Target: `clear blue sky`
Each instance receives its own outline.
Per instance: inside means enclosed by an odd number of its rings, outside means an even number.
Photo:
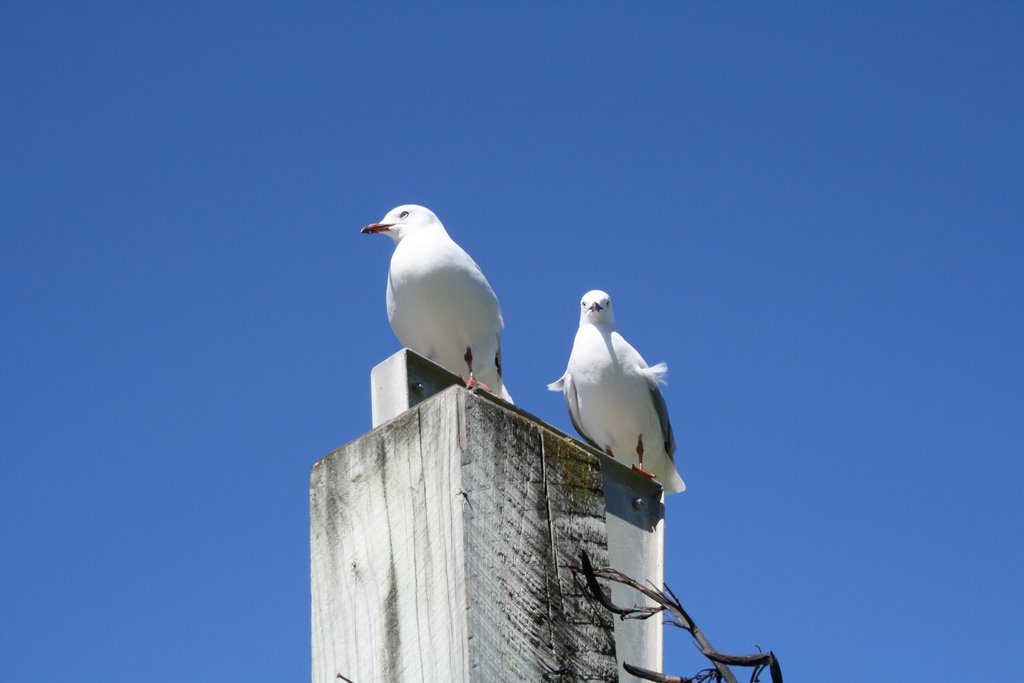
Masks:
[[[667,397],[689,491],[668,503],[667,580],[720,649],[774,648],[792,681],[947,680],[990,665],[987,657],[1019,651],[1021,638],[1024,445],[1024,6],[1018,3],[582,3],[422,6],[361,3],[3,3],[0,7],[0,401],[0,544],[0,633],[5,681],[301,681],[309,679],[308,469],[317,458],[369,429],[368,370],[397,349],[383,310],[390,241],[360,236],[357,229],[401,202],[429,205],[485,271],[504,305],[506,381],[521,407],[571,430],[560,396],[544,389],[563,372],[577,322],[577,297],[595,286],[615,296],[620,328],[648,360],[670,363]],[[701,665],[685,634],[668,634],[667,669],[690,675]]]

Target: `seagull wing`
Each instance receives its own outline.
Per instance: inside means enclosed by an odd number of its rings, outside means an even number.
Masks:
[[[586,434],[582,426],[582,420],[580,412],[578,398],[571,374],[567,371],[561,378],[552,384],[548,385],[548,389],[554,391],[562,390],[569,413],[572,424],[584,441],[597,450],[603,452],[603,448]]]
[[[652,400],[664,438],[665,451],[674,464],[674,454],[676,446],[674,437],[668,414],[667,405],[657,381],[663,376],[663,372],[649,372],[659,367],[656,366],[645,373]]]

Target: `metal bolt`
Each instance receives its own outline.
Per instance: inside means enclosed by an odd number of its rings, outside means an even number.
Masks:
[[[419,394],[423,393],[424,388],[422,382],[414,382],[411,386],[412,392]]]
[[[644,502],[642,498],[638,497],[632,500],[632,507],[636,510],[640,510]]]

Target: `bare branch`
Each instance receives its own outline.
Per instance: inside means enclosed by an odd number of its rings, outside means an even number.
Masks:
[[[652,586],[646,586],[612,568],[594,568],[584,551],[581,555],[581,565],[568,565],[572,571],[583,574],[590,591],[602,606],[619,615],[621,619],[644,619],[665,611],[671,619],[666,622],[689,631],[701,653],[714,664],[715,669],[701,672],[691,679],[671,676],[623,663],[624,668],[634,675],[649,680],[670,683],[709,680],[713,679],[733,683],[739,683],[728,665],[752,667],[751,683],[757,683],[759,672],[768,667],[773,683],[783,683],[781,667],[773,652],[761,653],[753,655],[731,655],[718,652],[685,610],[675,595],[666,585],[662,591]],[[640,592],[659,606],[655,607],[637,605],[631,608],[617,606],[606,597],[596,578],[601,578],[630,586]]]
[[[606,596],[595,577],[609,578],[602,575],[608,572],[612,572],[622,578],[611,580],[621,580],[619,582],[632,581],[627,577],[614,570],[603,570],[595,571],[587,554],[583,552],[581,556],[582,567],[578,565],[568,565],[572,571],[583,574],[589,589],[597,601],[608,610],[619,615],[623,619],[646,619],[663,611],[665,607],[654,607],[636,606],[629,608],[617,606]]]
[[[623,667],[627,672],[642,679],[664,683],[693,683],[694,679],[668,675],[633,665],[624,662]]]
[[[774,655],[770,652],[753,655],[732,655],[715,652],[706,652],[703,654],[713,661],[718,661],[727,664],[743,666],[767,666],[774,659]]]

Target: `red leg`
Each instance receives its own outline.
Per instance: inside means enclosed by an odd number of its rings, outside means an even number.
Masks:
[[[473,359],[471,347],[467,346],[464,358],[469,370],[469,376],[465,386],[471,390],[478,388],[481,388],[489,392],[492,390],[487,385],[482,383],[475,379],[472,367],[472,359]]]
[[[642,435],[639,435],[636,450],[639,461],[639,466],[633,466],[632,469],[638,473],[650,478],[654,478],[654,475],[647,472],[643,469],[643,455],[644,449],[642,439]]]

